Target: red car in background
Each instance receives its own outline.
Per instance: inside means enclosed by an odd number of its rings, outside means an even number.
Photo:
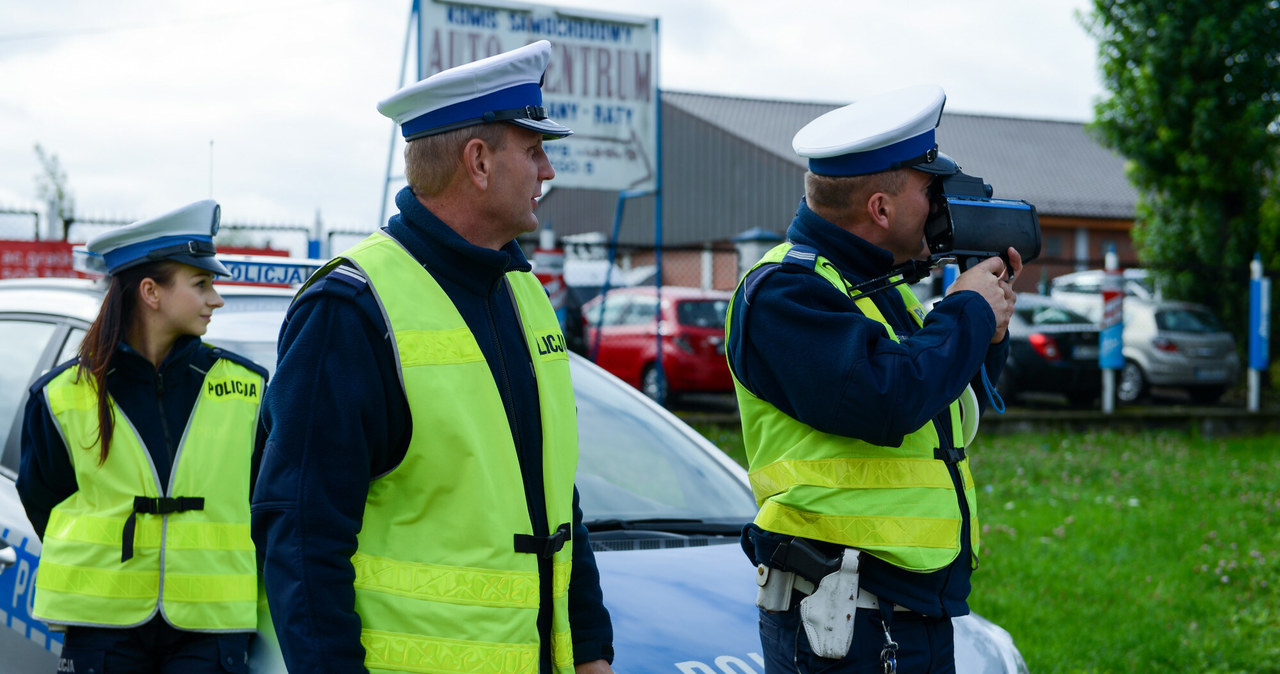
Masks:
[[[658,401],[665,401],[689,393],[725,393],[734,390],[725,355],[725,318],[731,296],[729,292],[686,287],[662,286],[660,312],[658,288],[650,285],[615,289],[584,304],[582,310],[586,352],[599,366]],[[662,367],[665,381],[660,382],[657,365],[658,333],[661,337]]]

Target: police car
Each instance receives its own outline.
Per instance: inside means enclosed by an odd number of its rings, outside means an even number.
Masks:
[[[754,572],[738,545],[738,532],[756,513],[744,470],[683,422],[629,386],[575,354],[570,354],[580,425],[581,453],[577,482],[615,631],[615,671],[696,674],[753,674],[764,672],[757,629]],[[97,311],[103,289],[96,281],[76,279],[0,280],[0,414],[0,536],[0,672],[53,672],[62,646],[61,636],[30,617],[41,548],[13,487],[18,466],[21,417],[29,382],[73,354]],[[293,292],[287,286],[306,277],[316,261],[253,261],[256,268],[240,267],[235,256],[219,256],[238,278],[276,286],[218,284],[227,305],[217,311],[204,340],[244,354],[273,370],[277,332]],[[1025,664],[1007,631],[973,614],[955,620],[957,667],[960,672],[1026,672]],[[274,639],[257,639],[252,663],[254,672],[284,672]]]

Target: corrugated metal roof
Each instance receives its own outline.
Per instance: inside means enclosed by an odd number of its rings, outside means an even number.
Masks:
[[[793,153],[791,139],[804,124],[841,104],[767,100],[663,91],[663,243],[676,246],[726,240],[755,226],[781,234],[789,223],[803,191],[804,161]],[[1082,123],[945,113],[937,132],[940,149],[955,158],[969,175],[982,176],[1000,198],[1024,199],[1034,204],[1041,216],[1132,219],[1137,195],[1125,176],[1123,159],[1089,136]],[[611,233],[618,204],[616,191],[553,189],[539,206],[539,219],[552,225],[559,236],[589,232]],[[654,238],[654,198],[649,196],[628,200],[618,241],[625,244],[652,245]]]
[[[1082,123],[944,112],[937,134],[940,149],[957,160],[967,174],[981,176],[994,187],[996,197],[1024,199],[1035,204],[1041,214],[1069,217],[1100,218],[1133,218],[1137,193],[1125,176],[1124,159],[1091,137]],[[727,130],[738,138],[803,166],[805,162],[794,154],[790,139],[805,123],[842,104],[778,101],[663,91],[663,102]]]

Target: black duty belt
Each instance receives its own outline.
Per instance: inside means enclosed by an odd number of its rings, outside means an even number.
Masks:
[[[161,497],[155,498],[137,495],[134,499],[133,509],[126,521],[123,530],[122,552],[121,563],[127,562],[133,555],[134,541],[137,514],[156,514],[161,515],[194,510],[204,510],[204,497]]]
[[[569,523],[563,523],[550,536],[538,536],[519,534],[514,534],[514,548],[517,553],[524,553],[535,554],[544,559],[551,559],[556,552],[562,549],[565,543],[571,539],[571,527]]]
[[[771,556],[768,565],[781,571],[794,573],[816,585],[825,577],[839,570],[843,559],[842,554],[828,555],[810,542],[801,538],[793,538],[778,545]]]

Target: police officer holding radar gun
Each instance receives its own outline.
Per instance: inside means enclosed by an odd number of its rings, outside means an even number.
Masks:
[[[85,246],[106,271],[108,287],[99,313],[82,340],[78,355],[34,382],[25,413],[17,490],[43,546],[32,615],[66,631],[58,672],[247,672],[249,640],[257,626],[258,575],[250,528],[250,489],[265,435],[259,432],[259,405],[267,374],[248,359],[201,342],[212,313],[224,303],[213,286],[214,276],[231,276],[215,256],[213,237],[219,225],[219,204],[206,200],[93,237]]]
[[[554,172],[541,144],[573,133],[544,115],[540,83],[551,56],[551,44],[543,41],[441,72],[397,92],[377,106],[404,132],[407,186],[395,196],[399,212],[382,228],[320,269],[295,298],[281,330],[277,373],[264,404],[269,437],[253,505],[254,539],[265,552],[264,578],[270,611],[286,664],[294,672],[408,671],[523,673],[610,672],[612,633],[574,484],[577,459],[577,422],[569,363],[557,317],[515,238],[537,228],[536,199]]]
[[[804,195],[784,242],[765,255],[746,275],[732,297],[727,344],[759,515],[744,531],[742,544],[757,569],[761,638],[768,672],[850,671],[954,672],[952,617],[967,614],[971,572],[978,560],[978,525],[974,485],[965,453],[1009,349],[1005,331],[1016,300],[1009,282],[1023,264],[1019,249],[1001,246],[970,264],[928,314],[904,283],[927,269],[926,227],[948,207],[940,185],[964,177],[955,162],[937,151],[934,135],[946,98],[937,86],[918,86],[869,98],[818,117],[795,134],[794,150],[809,161]],[[1038,254],[1039,228],[1035,222],[1034,251]]]

